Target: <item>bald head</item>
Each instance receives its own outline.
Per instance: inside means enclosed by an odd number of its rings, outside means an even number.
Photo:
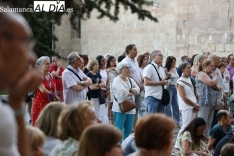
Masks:
[[[25,18],[21,15],[17,13],[6,13],[0,12],[0,23],[1,21],[0,28],[0,73],[1,77],[0,80],[1,82],[5,82],[7,81],[9,83],[0,83],[0,88],[12,85],[18,78],[19,76],[23,75],[30,65],[35,63],[35,56],[33,55],[32,54],[31,43],[33,43],[31,30]],[[8,74],[5,73],[10,73]]]
[[[21,30],[22,31],[26,31],[24,32],[30,36],[32,35],[32,33],[29,25],[25,18],[21,15],[17,13],[12,13],[0,12],[0,21],[1,23],[0,28],[0,32],[8,32],[19,31],[20,28]]]
[[[217,118],[219,122],[222,118],[223,117],[227,117],[228,114],[230,114],[228,111],[224,110],[220,110],[219,112],[218,110],[217,117]]]

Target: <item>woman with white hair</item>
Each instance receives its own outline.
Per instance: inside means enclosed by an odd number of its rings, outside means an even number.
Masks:
[[[134,96],[135,94],[139,94],[140,90],[138,86],[135,81],[131,78],[129,78],[130,74],[129,67],[128,63],[124,62],[120,62],[117,66],[117,70],[119,74],[113,81],[112,87],[113,87],[114,100],[113,103],[112,110],[114,118],[114,125],[118,128],[120,129],[123,134],[123,140],[131,134],[134,122],[134,117],[136,112],[135,108],[132,109],[126,112],[123,112],[120,108],[121,103],[125,100],[127,100],[131,99],[135,102]]]
[[[47,56],[41,56],[37,61],[37,66],[40,70],[42,73],[42,81],[38,89],[35,93],[35,97],[33,102],[32,115],[32,125],[35,125],[35,123],[40,113],[47,104],[52,101],[58,101],[59,99],[60,98],[56,95],[55,94],[56,90],[56,86],[55,81],[53,77],[49,72],[50,66],[50,58]]]

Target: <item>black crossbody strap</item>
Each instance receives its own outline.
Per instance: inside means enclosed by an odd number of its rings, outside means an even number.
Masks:
[[[76,75],[80,81],[84,81],[79,77],[79,75],[69,68],[67,68],[67,69]]]
[[[132,83],[130,79],[131,78],[128,78],[130,83],[132,89]]]
[[[155,66],[151,63],[151,64],[155,69],[158,75],[160,82],[161,80],[161,78]],[[162,87],[164,90],[163,84]]]

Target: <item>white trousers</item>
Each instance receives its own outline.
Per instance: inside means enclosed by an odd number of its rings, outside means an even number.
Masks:
[[[192,108],[190,109],[186,109],[181,111],[182,123],[182,125],[179,132],[178,133],[177,138],[179,137],[182,131],[184,131],[184,130],[195,117],[195,113],[194,113]],[[176,138],[176,142],[174,147],[176,148],[180,148],[179,143]]]
[[[103,123],[109,123],[108,116],[108,109],[106,105],[104,104],[100,105],[99,102],[99,98],[91,98],[91,102],[92,101],[94,106],[94,110],[96,115],[102,122]]]

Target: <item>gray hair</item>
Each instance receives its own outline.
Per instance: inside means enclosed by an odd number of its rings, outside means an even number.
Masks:
[[[200,63],[198,62],[203,58],[204,60],[204,56],[202,55],[196,55],[194,58],[193,63],[193,67],[197,68],[198,67]]]
[[[126,66],[129,66],[127,62],[123,61],[119,63],[118,64],[116,68],[117,71],[120,75],[121,70]]]
[[[207,51],[208,53],[209,51],[209,50],[203,50],[201,55],[205,55]]]
[[[37,67],[41,66],[44,62],[44,60],[48,59],[50,63],[50,58],[47,56],[41,56],[36,62],[36,67]]]
[[[210,54],[208,57],[208,59],[212,60],[213,61],[215,60],[213,60],[215,56],[217,55],[214,54]]]
[[[178,68],[183,72],[183,71],[186,67],[188,65],[192,65],[188,62],[183,62],[183,64],[182,62]]]
[[[160,50],[156,50],[152,52],[151,51],[150,57],[150,61],[152,61],[152,59],[158,52],[162,52]]]
[[[76,58],[74,57],[79,56],[79,53],[77,52],[72,52],[67,56],[68,62],[69,66],[70,65],[74,62],[72,61],[75,61]]]

